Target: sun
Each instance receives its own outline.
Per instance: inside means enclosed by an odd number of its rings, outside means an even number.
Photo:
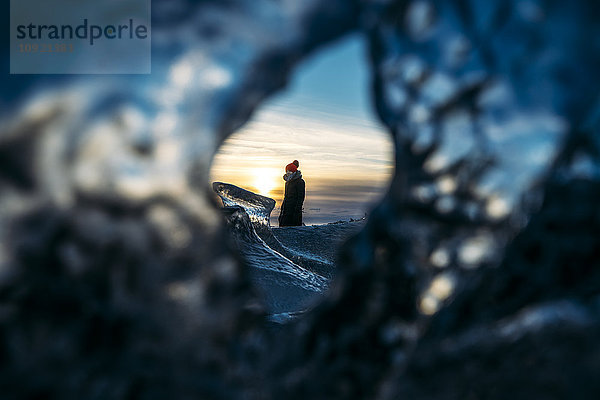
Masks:
[[[269,196],[270,192],[276,187],[277,183],[278,171],[273,169],[263,168],[258,168],[253,171],[254,178],[253,185],[258,191],[258,193],[265,196]]]

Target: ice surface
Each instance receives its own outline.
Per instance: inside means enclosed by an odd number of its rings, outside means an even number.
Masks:
[[[239,206],[227,206],[223,210],[227,217],[230,235],[235,246],[241,253],[251,269],[250,274],[252,279],[265,296],[270,313],[294,312],[303,311],[316,302],[316,295],[327,289],[328,280],[324,277],[303,268],[270,247],[258,236],[245,209]]]

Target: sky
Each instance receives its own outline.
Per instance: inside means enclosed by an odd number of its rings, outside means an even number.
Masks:
[[[227,139],[215,157],[211,170],[211,181],[227,182],[275,199],[278,204],[272,214],[271,223],[276,226],[285,183],[282,178],[286,165],[297,159],[306,185],[303,221],[306,225],[361,218],[383,194],[393,173],[393,153],[391,137],[376,120],[372,111],[364,44],[359,36],[352,36],[322,50],[298,67],[288,88],[262,105],[247,124]]]

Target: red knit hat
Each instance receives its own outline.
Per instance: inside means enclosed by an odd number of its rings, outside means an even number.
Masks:
[[[297,168],[295,164],[291,163],[287,165],[285,169],[287,171],[296,172],[297,170]]]

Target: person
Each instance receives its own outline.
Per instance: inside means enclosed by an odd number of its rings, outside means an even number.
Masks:
[[[283,178],[285,181],[285,188],[284,197],[279,218],[279,226],[302,226],[302,208],[305,197],[305,182],[302,178],[302,173],[298,168],[300,163],[296,160],[285,167],[285,174]]]

